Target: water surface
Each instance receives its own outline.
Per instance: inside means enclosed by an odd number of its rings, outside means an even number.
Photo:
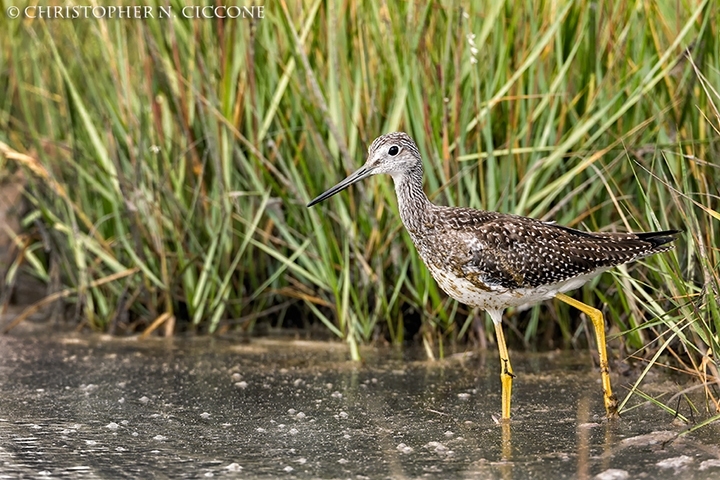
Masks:
[[[211,338],[137,340],[85,335],[15,332],[0,339],[0,478],[355,478],[674,478],[709,478],[720,475],[720,434],[714,424],[696,434],[677,436],[686,427],[653,405],[641,405],[614,422],[605,422],[598,373],[587,353],[512,354],[516,378],[513,394],[513,417],[509,426],[496,423],[500,408],[499,364],[494,353],[457,356],[438,362],[403,359],[396,351],[366,350],[364,364],[348,363],[344,344],[264,339],[248,341]],[[678,389],[670,379],[657,378],[653,389]],[[630,381],[614,378],[619,397]]]

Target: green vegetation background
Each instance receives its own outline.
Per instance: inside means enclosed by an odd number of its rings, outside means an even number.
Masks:
[[[266,1],[263,19],[53,20],[0,18],[0,176],[22,168],[28,178],[26,232],[16,238],[15,261],[2,280],[11,287],[20,268],[30,270],[88,326],[118,332],[154,329],[253,330],[260,325],[315,328],[348,341],[353,357],[362,343],[420,341],[433,357],[472,339],[485,342],[484,316],[446,298],[424,268],[399,220],[390,178],[374,178],[310,210],[304,204],[363,163],[366,146],[379,134],[402,129],[414,137],[424,157],[427,193],[436,202],[535,216],[577,228],[606,231],[684,229],[675,251],[605,274],[574,295],[605,311],[611,335],[619,335],[624,349],[614,353],[657,360],[674,357],[674,365],[703,380],[717,374],[720,279],[718,275],[720,79],[719,3],[699,0],[621,1],[430,2],[292,1]],[[545,347],[587,342],[591,329],[586,319],[554,301],[530,310],[505,314],[512,344]]]

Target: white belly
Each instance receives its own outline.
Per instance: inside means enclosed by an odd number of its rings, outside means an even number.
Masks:
[[[485,289],[478,287],[466,279],[435,267],[428,266],[429,270],[441,289],[454,299],[471,307],[477,307],[487,310],[502,310],[508,307],[516,307],[535,304],[554,297],[557,294],[578,288],[595,276],[607,269],[600,269],[592,273],[572,278],[558,283],[532,288],[509,289],[497,286],[490,286]]]

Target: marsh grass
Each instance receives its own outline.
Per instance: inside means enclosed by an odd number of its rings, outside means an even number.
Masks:
[[[0,40],[0,168],[27,170],[29,208],[5,282],[12,285],[21,266],[49,284],[87,327],[114,332],[254,329],[258,322],[287,327],[318,327],[347,342],[354,359],[361,343],[421,341],[432,358],[463,347],[469,336],[484,341],[487,320],[444,296],[425,269],[401,226],[390,179],[372,179],[310,210],[304,204],[363,163],[365,147],[380,133],[402,129],[415,138],[425,161],[425,188],[433,201],[552,219],[569,226],[604,231],[683,229],[675,250],[601,276],[574,295],[604,310],[612,336],[621,340],[625,354],[650,368],[672,367],[695,377],[707,392],[708,406],[717,409],[720,258],[718,250],[720,159],[720,49],[716,1],[605,2],[476,2],[460,7],[453,2],[316,2],[268,2],[263,20],[194,20],[184,19],[48,21],[3,19]],[[549,302],[532,310],[505,314],[511,343],[543,348],[591,343],[587,320],[562,304]],[[642,377],[628,395],[642,392]]]

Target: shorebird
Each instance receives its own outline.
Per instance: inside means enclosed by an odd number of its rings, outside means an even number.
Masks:
[[[423,261],[443,291],[459,302],[486,310],[493,321],[500,357],[502,397],[502,419],[510,419],[512,382],[514,377],[502,328],[502,315],[505,308],[536,304],[547,299],[556,298],[582,311],[591,319],[595,332],[599,354],[604,403],[608,418],[617,417],[617,398],[612,394],[602,311],[563,294],[581,286],[592,278],[613,267],[668,250],[679,231],[672,230],[644,233],[598,233],[586,232],[527,217],[468,208],[440,206],[430,202],[423,190],[423,166],[421,156],[415,143],[406,133],[397,132],[379,136],[369,147],[367,161],[361,168],[310,202],[310,207],[334,195],[355,183],[375,174],[389,174],[393,178],[401,219]]]

